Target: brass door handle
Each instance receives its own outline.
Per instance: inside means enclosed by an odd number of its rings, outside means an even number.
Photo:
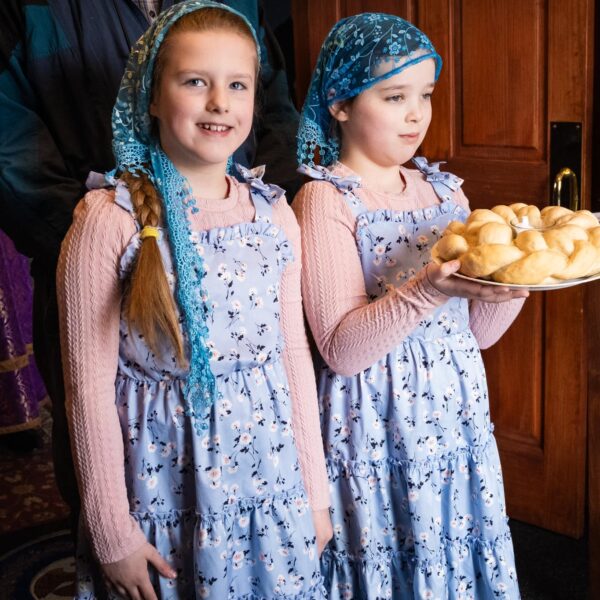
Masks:
[[[569,168],[562,168],[556,175],[553,185],[552,204],[559,206],[565,206],[562,197],[562,192],[563,180],[566,179],[569,183],[569,188],[570,192],[568,209],[575,211],[579,210],[579,201],[577,177],[574,171]]]

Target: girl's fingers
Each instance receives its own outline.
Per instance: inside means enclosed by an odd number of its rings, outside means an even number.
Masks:
[[[440,271],[443,277],[448,277],[459,270],[461,264],[459,260],[454,260],[441,264]]]
[[[159,553],[155,547],[149,544],[148,543],[149,549],[146,559],[154,566],[161,576],[171,579],[175,578],[177,575],[176,571],[171,567]]]
[[[146,578],[146,580],[138,586],[139,596],[140,600],[158,600],[156,593],[151,583],[149,578]]]
[[[130,594],[130,599],[133,600],[142,600],[142,597],[140,593],[139,588],[135,587],[131,589]]]
[[[111,584],[111,586],[116,592],[120,597],[126,600],[130,597],[126,589],[122,585],[116,584]]]
[[[430,263],[427,268],[427,276],[431,284],[440,291],[450,296],[457,296],[491,302],[503,302],[517,298],[525,298],[529,296],[528,290],[512,290],[508,287],[502,287],[482,285],[474,281],[469,281],[451,276],[460,269],[460,260],[452,260],[438,266],[434,263]]]
[[[476,284],[472,282],[465,282],[465,285],[455,289],[455,295],[459,295],[478,300],[489,302],[505,302],[514,299],[521,298],[525,298],[529,296],[529,290],[512,290],[507,287],[500,287]]]

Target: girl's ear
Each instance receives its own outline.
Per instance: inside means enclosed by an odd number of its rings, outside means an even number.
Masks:
[[[351,103],[344,101],[340,101],[334,103],[328,107],[328,109],[333,118],[339,122],[343,122],[348,121],[350,114],[350,109]]]

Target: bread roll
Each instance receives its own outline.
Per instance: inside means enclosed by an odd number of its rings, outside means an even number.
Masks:
[[[588,240],[598,249],[600,250],[600,226],[587,230],[588,238]]]
[[[467,276],[479,278],[488,276],[499,269],[521,258],[525,255],[520,249],[513,245],[491,244],[474,246],[460,258],[461,266],[459,272]]]
[[[558,219],[554,224],[558,226],[565,225],[572,225],[580,227],[583,229],[588,229],[596,227],[600,224],[597,219],[590,211],[584,210],[580,210],[571,215],[566,215]]]
[[[569,236],[559,232],[558,230],[551,230],[544,232],[543,237],[548,246],[548,248],[562,253],[566,256],[570,256],[574,250],[574,240]]]
[[[445,229],[444,236],[447,233],[454,233],[459,235],[463,235],[465,228],[465,223],[458,221],[451,221],[447,226],[446,231]]]
[[[497,282],[509,284],[516,284],[535,285],[543,283],[546,279],[553,276],[565,268],[568,260],[566,256],[560,252],[549,250],[539,250],[531,253],[499,269],[492,274],[492,279]]]
[[[513,233],[512,229],[507,223],[485,222],[479,229],[477,233],[477,239],[479,244],[508,244],[512,243]]]
[[[545,206],[541,211],[542,222],[545,227],[549,227],[554,226],[558,219],[567,215],[574,215],[573,211],[565,207],[559,206]]]
[[[596,261],[598,252],[592,243],[587,241],[577,240],[574,243],[574,251],[569,257],[567,266],[563,269],[554,273],[554,277],[563,280],[573,279],[585,276],[592,268]]]
[[[442,260],[447,261],[453,260],[459,257],[463,254],[468,251],[469,246],[465,238],[457,234],[451,233],[443,236],[435,245],[437,254]]]
[[[479,242],[479,232],[482,227],[489,222],[483,221],[475,221],[470,223],[466,222],[464,231],[462,235],[467,239],[469,246],[476,246]]]
[[[543,218],[547,218],[549,216],[553,214],[557,217],[569,213],[575,212],[563,206],[555,205],[548,205],[541,208],[540,212]]]
[[[600,273],[600,252],[598,252],[597,255],[596,259],[593,264],[589,271],[587,272],[585,276],[589,276],[596,275]]]
[[[527,204],[523,203],[514,203],[510,205],[509,206],[509,207],[515,214],[521,209],[528,206]]]
[[[510,207],[503,205],[496,205],[491,210],[495,213],[502,217],[506,223],[510,225],[512,223],[518,219],[515,213]]]
[[[472,211],[467,219],[466,223],[468,225],[477,221],[486,222],[506,223],[502,217],[491,210],[487,209],[477,209]]]
[[[548,249],[548,246],[541,232],[534,230],[527,230],[518,234],[514,241],[515,245],[525,253],[530,253],[536,251]]]
[[[586,231],[580,227],[569,223],[559,227],[558,226],[549,231],[555,231],[560,232],[560,235],[566,236],[570,237],[573,241],[578,240],[584,241],[588,239],[588,235]]]
[[[538,229],[543,227],[540,211],[537,206],[532,205],[528,205],[516,211],[519,223],[523,217],[527,217],[530,225],[534,228]]]
[[[591,244],[596,248],[597,252],[596,260],[586,275],[592,275],[596,274],[600,272],[600,226],[595,228],[588,230],[588,239]]]
[[[569,257],[573,252],[575,247],[574,242],[578,240],[583,241],[587,241],[587,235],[585,231],[579,227],[572,225],[564,225],[566,226],[558,227],[543,232],[543,236],[549,248],[559,251]]]

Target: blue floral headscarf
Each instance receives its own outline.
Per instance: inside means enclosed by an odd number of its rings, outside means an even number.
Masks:
[[[428,59],[434,59],[436,65],[435,80],[439,75],[443,61],[425,34],[412,24],[397,16],[380,13],[364,13],[340,20],[329,33],[321,49],[302,111],[297,139],[297,153],[299,162],[314,165],[314,153],[318,146],[321,165],[327,166],[337,160],[339,153],[339,142],[331,130],[332,118],[328,108],[336,102],[351,98],[381,81],[391,77],[411,66]]]
[[[162,150],[149,113],[154,69],[157,53],[171,26],[184,15],[200,9],[222,9],[238,15],[247,25],[255,40],[257,53],[260,61],[260,50],[255,31],[244,15],[226,5],[208,0],[189,0],[175,5],[161,14],[132,49],[121,84],[112,116],[113,148],[117,167],[109,176],[127,171],[135,175],[137,170],[146,173],[160,194],[164,205],[165,221],[176,273],[176,298],[184,319],[184,326],[189,345],[190,367],[184,390],[187,403],[187,413],[193,417],[197,432],[206,428],[206,409],[213,405],[215,394],[215,379],[209,365],[210,353],[206,344],[208,333],[206,317],[210,310],[207,303],[208,295],[201,285],[205,272],[202,259],[191,243],[189,213],[198,211],[189,184]]]

